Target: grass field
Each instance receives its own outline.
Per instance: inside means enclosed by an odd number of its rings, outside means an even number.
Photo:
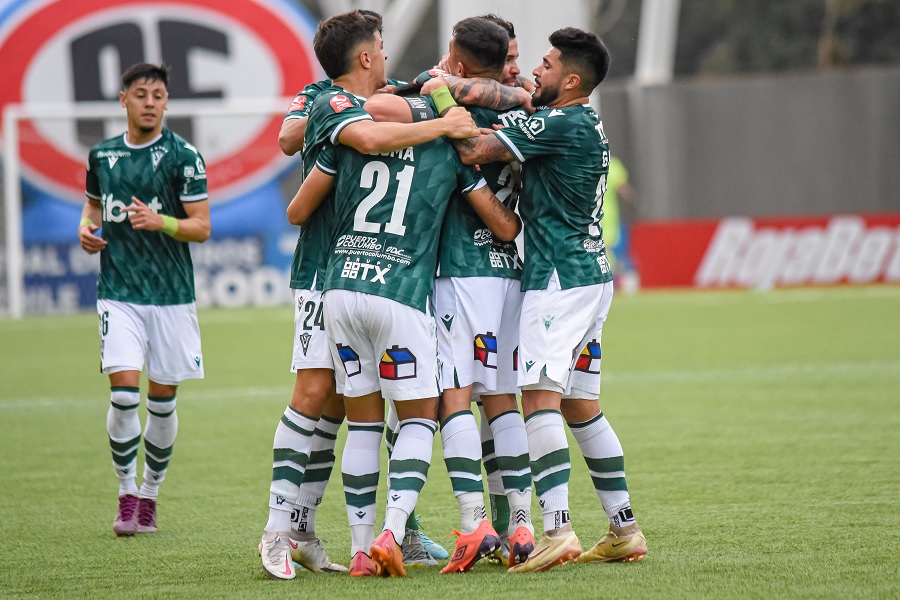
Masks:
[[[725,598],[900,598],[900,286],[794,290],[759,293],[648,293],[615,299],[604,337],[604,380],[601,404],[623,443],[632,502],[651,549],[643,564],[569,565],[538,575],[508,576],[502,568],[486,564],[465,575],[443,576],[436,569],[416,568],[402,581],[301,573],[291,582],[272,582],[263,577],[255,548],[266,518],[273,431],[293,387],[288,367],[292,326],[290,307],[249,310],[209,310],[200,312],[207,379],[181,386],[178,405],[180,432],[170,472],[160,495],[160,533],[118,540],[110,529],[116,506],[116,486],[105,431],[109,384],[99,373],[95,315],[0,322],[0,597],[97,598],[408,598]],[[446,545],[458,518],[437,441],[431,471],[418,508],[426,532]],[[574,526],[585,547],[592,545],[607,527],[578,450],[574,450],[570,500]],[[350,540],[337,468],[316,522],[333,559],[348,561]]]

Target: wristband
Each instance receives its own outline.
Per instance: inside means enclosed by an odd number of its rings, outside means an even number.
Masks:
[[[79,227],[87,225],[95,225],[95,224],[90,218],[86,217],[82,217],[80,223]]]
[[[162,220],[163,224],[161,230],[164,233],[170,236],[174,237],[178,230],[178,220],[172,216],[166,215],[161,215]]]
[[[448,109],[457,106],[457,104],[453,98],[448,87],[440,87],[432,92],[430,95],[435,104],[438,114],[441,115]]]

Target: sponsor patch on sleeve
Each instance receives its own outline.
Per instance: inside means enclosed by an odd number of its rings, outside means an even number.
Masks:
[[[336,113],[340,113],[344,110],[353,106],[353,104],[347,96],[342,94],[335,95],[330,101],[330,104],[332,108]]]
[[[288,112],[295,112],[303,110],[307,101],[307,97],[304,95],[299,95],[294,98],[291,104]]]

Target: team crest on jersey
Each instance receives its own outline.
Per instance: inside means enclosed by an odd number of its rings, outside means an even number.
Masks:
[[[157,146],[151,150],[151,155],[153,170],[156,171],[158,166],[162,159],[168,151],[165,147],[161,146]]]
[[[306,356],[308,351],[309,343],[311,339],[311,334],[305,332],[298,337],[301,344],[304,356]]]
[[[592,374],[599,374],[601,362],[601,347],[598,341],[595,339],[586,344],[576,361],[574,370]]]
[[[381,358],[379,366],[379,374],[382,379],[393,380],[398,380],[415,378],[417,374],[417,370],[416,366],[417,362],[416,358],[407,347],[402,348],[395,345],[385,351]]]
[[[295,97],[290,106],[288,112],[297,112],[303,110],[307,101],[307,96],[303,95],[299,95]]]
[[[497,368],[497,338],[491,331],[484,334],[477,334],[474,339],[474,359],[482,363],[485,367],[495,369]]]
[[[332,108],[336,113],[340,113],[344,110],[353,106],[353,104],[349,98],[345,95],[337,94],[330,100],[330,104]]]
[[[350,346],[346,346],[342,344],[337,344],[338,354],[344,366],[345,371],[348,377],[351,377],[360,373],[361,371],[359,356]]]

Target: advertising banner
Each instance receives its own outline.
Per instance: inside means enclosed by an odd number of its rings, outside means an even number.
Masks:
[[[730,218],[719,220],[640,222],[632,226],[631,251],[644,288],[678,287],[766,289],[776,287],[853,284],[900,283],[900,214],[844,215],[814,217]]]
[[[323,78],[311,47],[316,21],[296,3],[283,0],[0,0],[0,108],[11,103],[41,105],[118,101],[121,71],[138,62],[165,63],[170,67],[169,100],[204,99],[251,103],[258,99],[290,98],[305,85]],[[291,194],[281,182],[300,159],[284,157],[276,141],[283,115],[263,111],[232,116],[206,115],[167,118],[165,125],[197,146],[206,161],[213,237],[204,245],[191,244],[197,267],[198,304],[269,303],[274,295],[264,291],[275,278],[288,299],[288,269],[298,230],[287,223],[284,212]],[[119,118],[42,118],[20,121],[19,154],[22,170],[22,229],[26,258],[26,312],[66,311],[94,306],[97,257],[78,256],[76,232],[84,200],[85,164],[90,147],[102,140],[125,132],[124,108]],[[225,252],[229,259],[213,255],[231,248],[243,251]]]

